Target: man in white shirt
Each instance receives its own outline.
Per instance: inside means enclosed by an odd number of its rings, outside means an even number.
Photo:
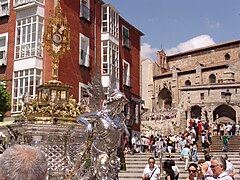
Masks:
[[[226,169],[226,161],[221,157],[213,157],[211,161],[211,165],[210,168],[211,168],[213,173],[213,177],[211,177],[211,180],[217,179],[220,180],[233,180],[232,177],[227,174]]]
[[[159,178],[160,173],[160,169],[158,167],[155,163],[155,161],[154,157],[150,157],[148,160],[148,163],[145,168],[142,175],[142,180],[158,180]]]

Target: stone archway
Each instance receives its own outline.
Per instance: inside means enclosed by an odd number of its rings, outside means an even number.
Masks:
[[[165,88],[162,88],[158,95],[158,107],[161,109],[168,109],[172,107],[172,94],[168,89],[164,87]]]
[[[216,121],[226,123],[230,122],[231,123],[236,123],[236,111],[231,107],[227,105],[223,104],[224,105],[221,105],[215,108],[215,110],[213,112],[213,121]]]
[[[201,113],[202,115],[201,111],[202,113],[202,108],[200,106],[194,105],[196,106],[192,106],[191,109],[191,118],[195,118],[200,120],[201,118]]]

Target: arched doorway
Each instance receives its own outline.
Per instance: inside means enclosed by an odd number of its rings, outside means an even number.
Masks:
[[[232,123],[236,123],[236,111],[231,107],[227,105],[224,104],[219,106],[213,111],[213,120],[219,122],[228,123],[228,122]]]
[[[159,105],[158,103],[159,108],[164,109],[162,108],[168,109],[172,107],[172,95],[170,91],[166,88],[163,88],[159,93],[158,97],[158,101]]]
[[[191,107],[191,118],[196,118],[200,120],[201,118],[201,110],[202,108],[201,107],[196,105],[196,106]]]

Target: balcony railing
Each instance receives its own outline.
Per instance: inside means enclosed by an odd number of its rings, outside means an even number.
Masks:
[[[20,6],[23,5],[30,3],[39,3],[44,4],[44,0],[14,0],[14,7]]]
[[[90,10],[85,4],[81,4],[80,9],[80,17],[85,19],[89,21],[90,21]]]

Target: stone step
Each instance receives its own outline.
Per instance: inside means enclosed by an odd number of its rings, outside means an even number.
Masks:
[[[119,180],[137,180],[141,179],[142,174],[145,167],[147,163],[149,157],[153,156],[153,154],[151,153],[138,153],[134,155],[126,155],[125,158],[127,171],[120,171],[119,176]],[[179,180],[185,180],[188,175],[188,173],[184,168],[184,161],[180,161],[179,156],[180,158],[180,153],[173,153],[172,155],[172,159],[174,160],[180,171]],[[233,164],[237,172],[235,176],[235,180],[240,179],[239,168],[240,170],[240,161],[239,152],[227,152],[229,159]],[[219,156],[227,154],[224,152],[212,152],[210,153],[214,156]],[[198,157],[199,159],[204,158],[203,152],[199,152]],[[167,159],[168,153],[164,153],[163,158],[163,162]],[[158,158],[154,158],[156,159],[156,164],[160,165],[160,162]]]
[[[141,173],[120,173],[119,176],[119,180],[127,180],[125,179],[132,180],[138,180],[142,179],[142,175],[143,171],[142,169]],[[180,172],[179,176],[179,180],[185,180],[188,176],[188,172],[186,171],[183,172],[185,173],[181,172]],[[237,173],[236,173],[234,177],[235,177],[235,180],[239,180],[240,178],[239,172]]]
[[[133,155],[125,155],[125,158],[139,158],[144,157],[149,158],[150,156],[154,156],[153,155],[152,153],[137,153]],[[229,159],[232,155],[233,157],[235,156],[239,156],[239,152],[210,152],[210,155],[215,156],[219,155],[219,156],[227,154],[229,157]],[[172,156],[173,158],[180,157],[180,153],[172,153]],[[203,158],[204,156],[203,152],[198,152],[198,157],[199,157]],[[163,158],[167,158],[168,154],[169,153],[164,153],[163,156]]]
[[[142,174],[143,170],[142,169],[141,173],[120,173],[119,176],[119,180],[138,180],[142,179]],[[188,173],[186,170],[183,174],[183,172],[180,172],[179,176],[179,180],[184,180],[188,177]],[[239,180],[240,178],[239,172],[234,176],[235,178],[235,180]]]

